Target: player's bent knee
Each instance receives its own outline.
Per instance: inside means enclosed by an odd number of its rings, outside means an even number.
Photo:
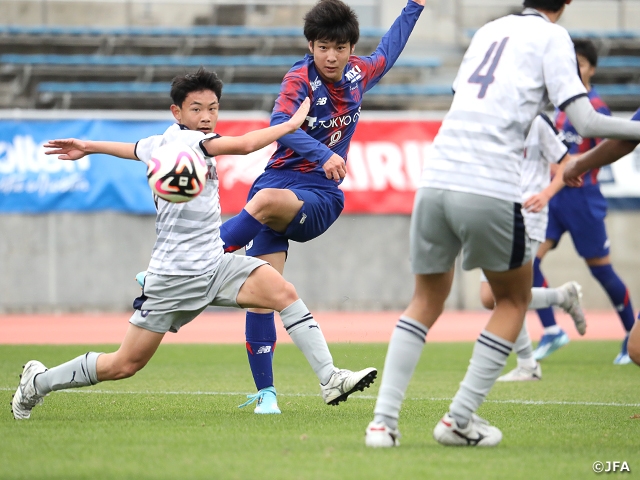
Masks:
[[[287,306],[293,303],[299,299],[297,292],[293,284],[289,282],[285,282],[284,286],[281,291],[281,301]]]
[[[640,336],[636,334],[634,339],[634,335],[629,336],[628,348],[628,352],[629,356],[634,363],[640,366]]]

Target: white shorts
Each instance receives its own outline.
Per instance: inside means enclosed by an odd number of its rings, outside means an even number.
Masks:
[[[529,239],[531,251],[532,258],[536,258],[535,257],[539,248],[541,244],[541,242],[537,240]],[[488,280],[485,275],[483,271],[481,269],[480,276],[480,281],[483,282],[488,282]]]
[[[410,255],[413,274],[433,274],[449,272],[453,267],[455,259],[462,249],[463,259],[462,265],[465,270],[477,268],[500,272],[517,268],[527,263],[531,258],[531,253],[520,204],[475,194],[430,188],[420,188],[416,194],[410,228]]]
[[[236,301],[239,290],[253,271],[267,262],[255,258],[232,254],[224,254],[221,262],[216,271],[196,276],[172,276],[147,273],[144,284],[142,295],[134,301],[135,311],[130,319],[130,323],[155,333],[177,332],[181,327],[194,319],[209,305],[241,308]]]

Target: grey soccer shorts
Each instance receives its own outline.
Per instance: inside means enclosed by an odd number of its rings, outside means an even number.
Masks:
[[[177,332],[181,327],[194,319],[209,305],[241,308],[236,301],[239,290],[253,271],[267,262],[255,258],[232,254],[224,254],[221,262],[216,271],[196,276],[178,276],[147,273],[142,294],[134,302],[135,311],[130,319],[130,323],[155,333]]]
[[[520,204],[481,195],[430,188],[420,188],[416,194],[410,228],[410,255],[413,274],[432,274],[448,272],[453,266],[457,255],[462,250],[462,265],[465,270],[471,270],[475,268],[499,272],[518,268],[530,260],[531,253]]]

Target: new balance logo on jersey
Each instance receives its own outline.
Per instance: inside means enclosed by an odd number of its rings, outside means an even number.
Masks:
[[[310,85],[313,91],[317,90],[322,84],[321,80],[317,77],[316,78],[316,79],[311,82]]]
[[[267,354],[271,352],[271,346],[262,346],[257,350],[256,355],[261,354]]]
[[[327,101],[327,97],[322,97],[317,100],[316,105],[321,105],[319,106],[326,105]]]
[[[346,78],[352,83],[358,81],[362,79],[361,71],[360,67],[356,65],[350,70],[345,74]]]

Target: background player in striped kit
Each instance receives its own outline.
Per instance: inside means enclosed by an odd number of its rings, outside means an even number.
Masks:
[[[562,140],[563,135],[556,130],[551,120],[544,114],[540,114],[534,120],[525,142],[521,180],[522,184],[523,214],[526,229],[534,256],[539,246],[545,239],[549,201],[564,185],[562,181],[562,171],[568,158],[568,147]],[[548,308],[558,306],[570,314],[580,334],[585,334],[586,325],[583,312],[580,306],[581,288],[576,282],[568,282],[558,288],[532,288],[532,300],[528,309]],[[517,367],[505,375],[499,377],[497,381],[528,381],[541,379],[542,373],[539,363],[534,359],[532,344],[525,321],[514,345],[514,351],[517,355]],[[486,308],[493,309],[495,301],[486,277],[481,273],[481,301]],[[550,183],[550,165],[558,165],[557,174]]]
[[[531,257],[521,212],[521,169],[525,136],[534,119],[549,101],[564,110],[582,135],[640,140],[640,124],[597,114],[587,98],[587,92],[579,77],[574,48],[567,31],[556,23],[571,0],[525,0],[522,14],[509,15],[485,25],[476,32],[465,54],[454,83],[454,98],[426,160],[412,215],[410,252],[415,281],[414,295],[391,336],[373,420],[365,430],[365,445],[372,447],[390,447],[398,445],[398,421],[403,398],[424,346],[428,330],[441,314],[452,284],[455,258],[462,251],[464,269],[482,268],[488,279],[496,301],[490,320],[475,344],[468,370],[447,412],[433,430],[434,439],[444,445],[475,446],[496,446],[502,439],[502,432],[475,414],[500,374],[522,328],[524,316],[531,299],[532,274]]]
[[[92,385],[102,381],[123,379],[131,376],[144,367],[154,354],[167,331],[175,332],[198,316],[209,305],[243,308],[254,307],[277,309],[289,335],[306,357],[320,381],[323,398],[327,404],[334,405],[347,399],[350,394],[369,385],[377,375],[374,367],[355,372],[336,369],[321,330],[291,284],[266,262],[255,258],[224,253],[219,233],[221,222],[217,174],[214,156],[226,154],[245,154],[269,145],[278,138],[298,129],[308,113],[309,100],[302,102],[299,110],[286,122],[237,137],[221,137],[214,133],[223,83],[213,73],[201,69],[195,73],[178,77],[172,82],[171,95],[173,102],[172,111],[178,123],[171,126],[163,134],[144,139],[135,144],[115,142],[95,142],[72,139],[52,141],[45,145],[48,154],[58,155],[61,160],[76,160],[90,153],[102,153],[148,163],[155,148],[169,142],[181,142],[200,150],[205,157],[209,170],[204,191],[193,200],[183,203],[171,203],[156,197],[157,216],[156,223],[157,236],[141,295],[134,302],[135,310],[120,348],[115,352],[106,354],[90,352],[49,370],[40,362],[33,360],[25,365],[20,384],[11,403],[15,419],[29,419],[33,407],[41,403],[44,397],[52,391]]]
[[[534,263],[534,287],[548,286],[540,268],[540,263],[548,251],[556,247],[564,233],[568,232],[578,253],[585,261],[591,273],[606,292],[619,316],[627,335],[634,323],[635,317],[628,289],[612,267],[610,256],[609,242],[604,221],[607,208],[606,200],[601,193],[597,177],[599,169],[595,168],[584,173],[582,187],[570,187],[562,189],[549,203],[549,223],[546,234],[546,241],[541,245]],[[595,110],[606,115],[610,115],[609,109],[589,82],[595,73],[597,62],[597,52],[592,42],[587,40],[581,40],[574,43],[582,80],[588,92],[588,97]],[[569,342],[568,336],[558,326],[551,308],[537,310],[544,328],[544,333],[534,353],[536,360],[544,359],[559,348]],[[556,127],[563,132],[570,147],[569,154],[574,155],[585,153],[597,145],[602,139],[581,137],[563,111],[557,111]],[[614,364],[627,364],[631,361],[627,352],[627,337],[624,338],[620,352],[614,359]]]
[[[584,174],[594,169],[613,163],[633,151],[637,146],[639,142],[634,142],[618,140],[605,140],[596,147],[587,153],[571,160],[567,166],[565,171],[563,177],[567,184],[573,187],[580,187],[584,179]],[[635,363],[640,366],[640,321],[635,321],[634,325],[627,336],[627,353],[630,359]],[[640,109],[635,112],[632,118],[635,121],[640,121]]]
[[[352,56],[359,37],[358,19],[352,9],[339,0],[320,0],[305,16],[304,32],[311,53],[294,65],[284,78],[271,118],[272,125],[286,121],[305,97],[311,97],[312,105],[306,123],[296,132],[281,139],[263,174],[255,181],[249,194],[247,204],[241,213],[223,224],[221,234],[227,252],[246,246],[246,254],[267,260],[282,274],[285,265],[289,241],[306,242],[324,233],[335,221],[344,208],[344,196],[338,186],[346,174],[346,163],[350,142],[358,122],[363,95],[389,71],[402,51],[423,8],[426,0],[410,0],[371,56]],[[276,340],[273,312],[252,310],[247,313],[246,326],[247,353],[258,393],[249,397],[247,404],[259,400],[255,413],[279,413],[273,379],[272,358]]]

